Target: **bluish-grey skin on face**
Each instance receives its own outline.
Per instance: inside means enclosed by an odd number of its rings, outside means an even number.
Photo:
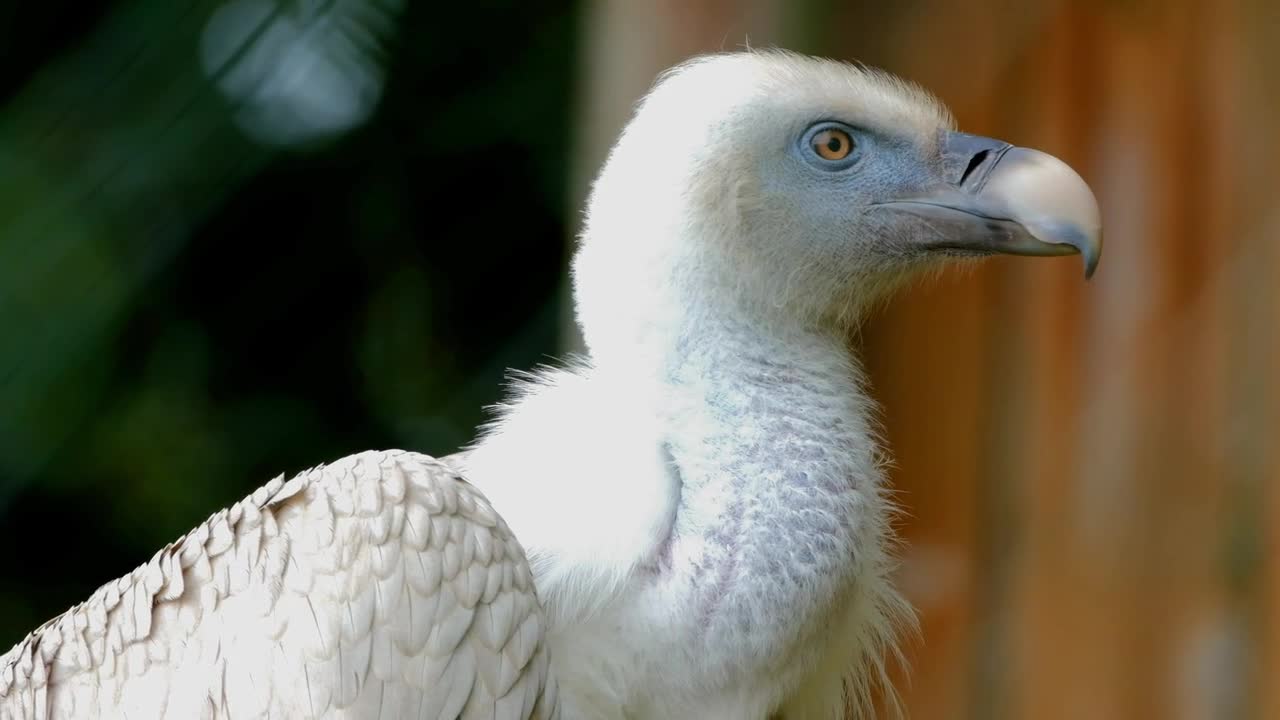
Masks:
[[[987,183],[997,173],[1008,173],[1013,166],[1035,161],[1040,154],[990,138],[946,130],[940,131],[932,146],[922,146],[919,139],[884,128],[869,129],[841,119],[819,118],[794,135],[782,154],[765,154],[760,167],[761,187],[790,205],[807,226],[801,236],[813,239],[815,247],[805,248],[817,261],[839,263],[841,256],[855,255],[864,268],[868,258],[880,258],[885,264],[930,262],[941,256],[981,256],[997,254],[1044,255],[1083,254],[1086,277],[1093,274],[1101,253],[1101,238],[1097,230],[1069,220],[1049,218],[1032,230],[997,192],[988,192]],[[814,151],[813,136],[831,127],[849,134],[855,146],[842,160],[827,160]],[[1066,187],[1066,192],[1089,192],[1081,180],[1078,188]]]

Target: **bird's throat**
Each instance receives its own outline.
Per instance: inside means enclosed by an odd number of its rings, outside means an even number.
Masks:
[[[831,604],[858,572],[857,564],[869,546],[879,544],[884,512],[874,437],[868,421],[869,406],[852,356],[841,338],[814,333],[776,337],[746,324],[703,329],[682,339],[664,374],[667,447],[681,484],[680,500],[667,544],[660,548],[659,562],[671,582],[686,587],[703,631],[728,630],[763,613],[804,621]]]

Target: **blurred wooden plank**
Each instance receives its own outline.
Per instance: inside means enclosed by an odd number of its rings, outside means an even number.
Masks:
[[[1232,407],[1226,423],[1229,452],[1234,461],[1231,536],[1226,538],[1225,571],[1238,612],[1245,647],[1240,663],[1231,669],[1248,682],[1244,709],[1238,716],[1260,720],[1280,717],[1280,582],[1280,448],[1276,448],[1280,418],[1280,290],[1276,289],[1280,271],[1280,202],[1274,189],[1280,182],[1280,140],[1274,130],[1280,122],[1280,88],[1275,84],[1274,68],[1280,65],[1280,46],[1276,36],[1280,23],[1280,7],[1273,3],[1240,3],[1231,7],[1236,20],[1229,35],[1220,42],[1213,56],[1219,115],[1226,118],[1218,183],[1229,178],[1228,195],[1232,202],[1222,213],[1232,221],[1231,236],[1241,239],[1231,326],[1235,329]]]
[[[1177,472],[1153,545],[1166,548],[1169,581],[1148,594],[1148,603],[1166,608],[1151,614],[1160,625],[1148,631],[1152,642],[1144,649],[1156,671],[1152,678],[1153,709],[1171,718],[1243,718],[1248,701],[1248,674],[1239,671],[1248,656],[1248,630],[1232,577],[1233,538],[1244,526],[1232,503],[1240,480],[1238,447],[1230,432],[1237,401],[1234,378],[1248,361],[1238,350],[1242,330],[1239,302],[1249,294],[1245,259],[1236,200],[1235,169],[1230,166],[1230,147],[1243,129],[1232,109],[1239,100],[1223,73],[1235,72],[1222,51],[1237,41],[1238,30],[1231,7],[1186,2],[1162,32],[1163,55],[1176,81],[1172,110],[1179,127],[1163,145],[1164,155],[1176,164],[1182,182],[1175,212],[1181,246],[1174,319],[1164,330],[1174,351],[1176,376],[1162,394],[1165,412],[1179,419],[1177,452],[1161,451]],[[1178,147],[1197,147],[1198,153],[1176,153]]]

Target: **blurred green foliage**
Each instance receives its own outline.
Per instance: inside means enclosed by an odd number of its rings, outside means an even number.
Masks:
[[[55,0],[0,6],[0,308],[0,640],[3,647],[112,577],[127,572],[190,526],[280,472],[290,473],[361,449],[397,446],[445,455],[471,439],[487,404],[498,400],[506,367],[530,368],[555,351],[565,241],[570,225],[565,187],[577,8],[573,5],[494,1],[400,5],[390,0],[281,0],[269,15],[292,18],[295,36],[328,27],[337,81],[356,76],[380,89],[358,125],[297,143],[268,145],[253,131],[246,104],[266,102],[262,82],[238,98],[223,81],[248,50],[211,69],[202,53],[221,2]],[[255,59],[287,92],[312,81],[272,54]],[[273,120],[286,125],[312,120],[322,93]],[[251,18],[272,0],[261,0],[241,14]],[[269,27],[245,41],[273,37]]]

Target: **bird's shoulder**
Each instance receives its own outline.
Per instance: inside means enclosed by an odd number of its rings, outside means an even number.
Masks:
[[[580,367],[546,371],[523,381],[478,442],[457,461],[465,477],[482,489],[500,511],[528,552],[539,592],[554,626],[579,620],[618,597],[638,569],[656,561],[671,530],[679,495],[679,484],[663,441],[663,426],[655,404],[661,401],[639,384]]]

